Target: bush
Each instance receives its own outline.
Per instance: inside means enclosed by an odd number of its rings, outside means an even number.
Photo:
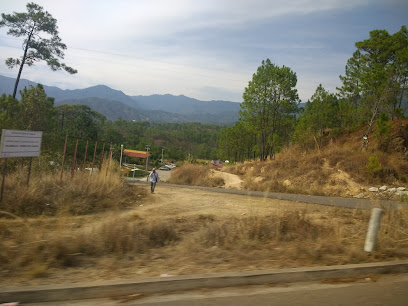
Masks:
[[[2,210],[20,216],[55,215],[59,213],[67,213],[73,215],[80,215],[103,211],[112,208],[121,208],[130,206],[138,196],[141,197],[146,195],[146,191],[139,187],[135,186],[131,187],[122,179],[116,163],[110,163],[110,167],[107,172],[105,167],[99,172],[90,173],[86,171],[77,171],[72,178],[70,173],[64,174],[61,182],[60,179],[60,174],[55,172],[41,171],[33,171],[29,186],[27,186],[26,169],[21,168],[16,171],[9,174],[6,178],[3,198],[2,203]]]
[[[374,156],[370,156],[366,165],[366,168],[368,176],[372,179],[376,174],[378,172],[382,169],[382,166],[378,159]]]

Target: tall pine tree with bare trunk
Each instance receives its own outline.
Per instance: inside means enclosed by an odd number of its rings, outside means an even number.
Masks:
[[[16,37],[23,37],[24,39],[22,46],[24,55],[19,58],[8,58],[5,63],[10,68],[19,67],[19,71],[17,77],[13,93],[13,98],[16,97],[18,85],[24,65],[32,66],[36,62],[45,61],[50,68],[54,71],[62,69],[73,75],[78,71],[60,62],[60,59],[64,59],[64,54],[63,50],[67,48],[58,35],[57,20],[51,16],[51,14],[46,11],[40,6],[34,3],[27,3],[27,12],[21,13],[14,12],[13,14],[1,14],[0,27],[9,27],[7,34]]]

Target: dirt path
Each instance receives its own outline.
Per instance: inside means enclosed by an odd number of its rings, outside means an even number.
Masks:
[[[152,204],[147,204],[139,210],[147,213],[160,211],[167,216],[176,215],[214,214],[218,216],[229,216],[247,214],[267,214],[283,209],[288,210],[304,209],[306,204],[289,201],[243,195],[218,193],[208,190],[203,190],[169,186],[165,184],[157,185],[155,194],[150,197]],[[318,209],[319,205],[310,205],[309,209]]]
[[[242,190],[242,179],[238,176],[237,175],[224,172],[216,171],[216,174],[224,179],[225,184],[223,187],[227,189],[235,189]]]

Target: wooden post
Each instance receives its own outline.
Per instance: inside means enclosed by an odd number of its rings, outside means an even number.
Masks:
[[[105,142],[103,142],[103,145],[101,155],[99,169],[100,172],[102,167],[104,156]]]
[[[112,143],[110,143],[110,147],[109,152],[107,165],[106,172],[106,177],[108,173],[108,169],[110,164],[111,157],[112,147]]]
[[[95,141],[95,145],[93,157],[91,168],[91,169],[90,173],[94,172],[93,171],[95,159],[97,147],[98,141]]]
[[[7,158],[4,159],[3,175],[1,189],[0,198],[0,202],[2,201],[4,188],[6,174],[7,164]]]
[[[64,149],[62,162],[61,171],[60,178],[60,182],[62,182],[63,173],[65,160],[66,152],[67,147],[68,135],[66,135]]]
[[[28,174],[27,181],[27,186],[29,186],[30,177],[31,173],[32,161],[32,157],[30,157],[29,164]]]
[[[71,171],[71,179],[72,179],[74,175],[74,171],[76,166],[76,159],[78,146],[79,140],[77,137],[76,141],[76,145],[74,153],[74,157]]]
[[[89,139],[87,139],[85,153],[83,164],[82,169],[83,170],[85,169],[87,154],[88,147],[89,141]]]

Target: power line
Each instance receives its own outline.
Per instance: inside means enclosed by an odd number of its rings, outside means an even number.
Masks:
[[[179,66],[183,67],[194,68],[195,67],[166,62],[158,60],[150,60],[142,57],[138,57],[133,55],[121,53],[117,53],[90,49],[84,48],[74,47],[70,47],[70,49],[100,54],[116,56],[121,57],[125,57],[134,59],[138,59],[143,61],[148,62],[163,64],[173,66]],[[192,76],[202,77],[207,78],[214,78],[232,81],[241,83],[246,81],[242,80],[214,75],[210,75],[199,73],[188,73],[188,72],[184,74]],[[179,73],[181,72],[179,71],[165,68],[153,67],[149,67],[149,69],[172,72]],[[3,38],[22,42],[22,40],[17,38],[13,38],[0,35],[0,38]],[[229,73],[231,72],[220,70],[216,70],[215,72],[220,71],[218,72]],[[132,67],[138,67],[134,64],[131,64]],[[137,68],[141,68],[140,66]],[[94,59],[96,58],[91,58]]]

